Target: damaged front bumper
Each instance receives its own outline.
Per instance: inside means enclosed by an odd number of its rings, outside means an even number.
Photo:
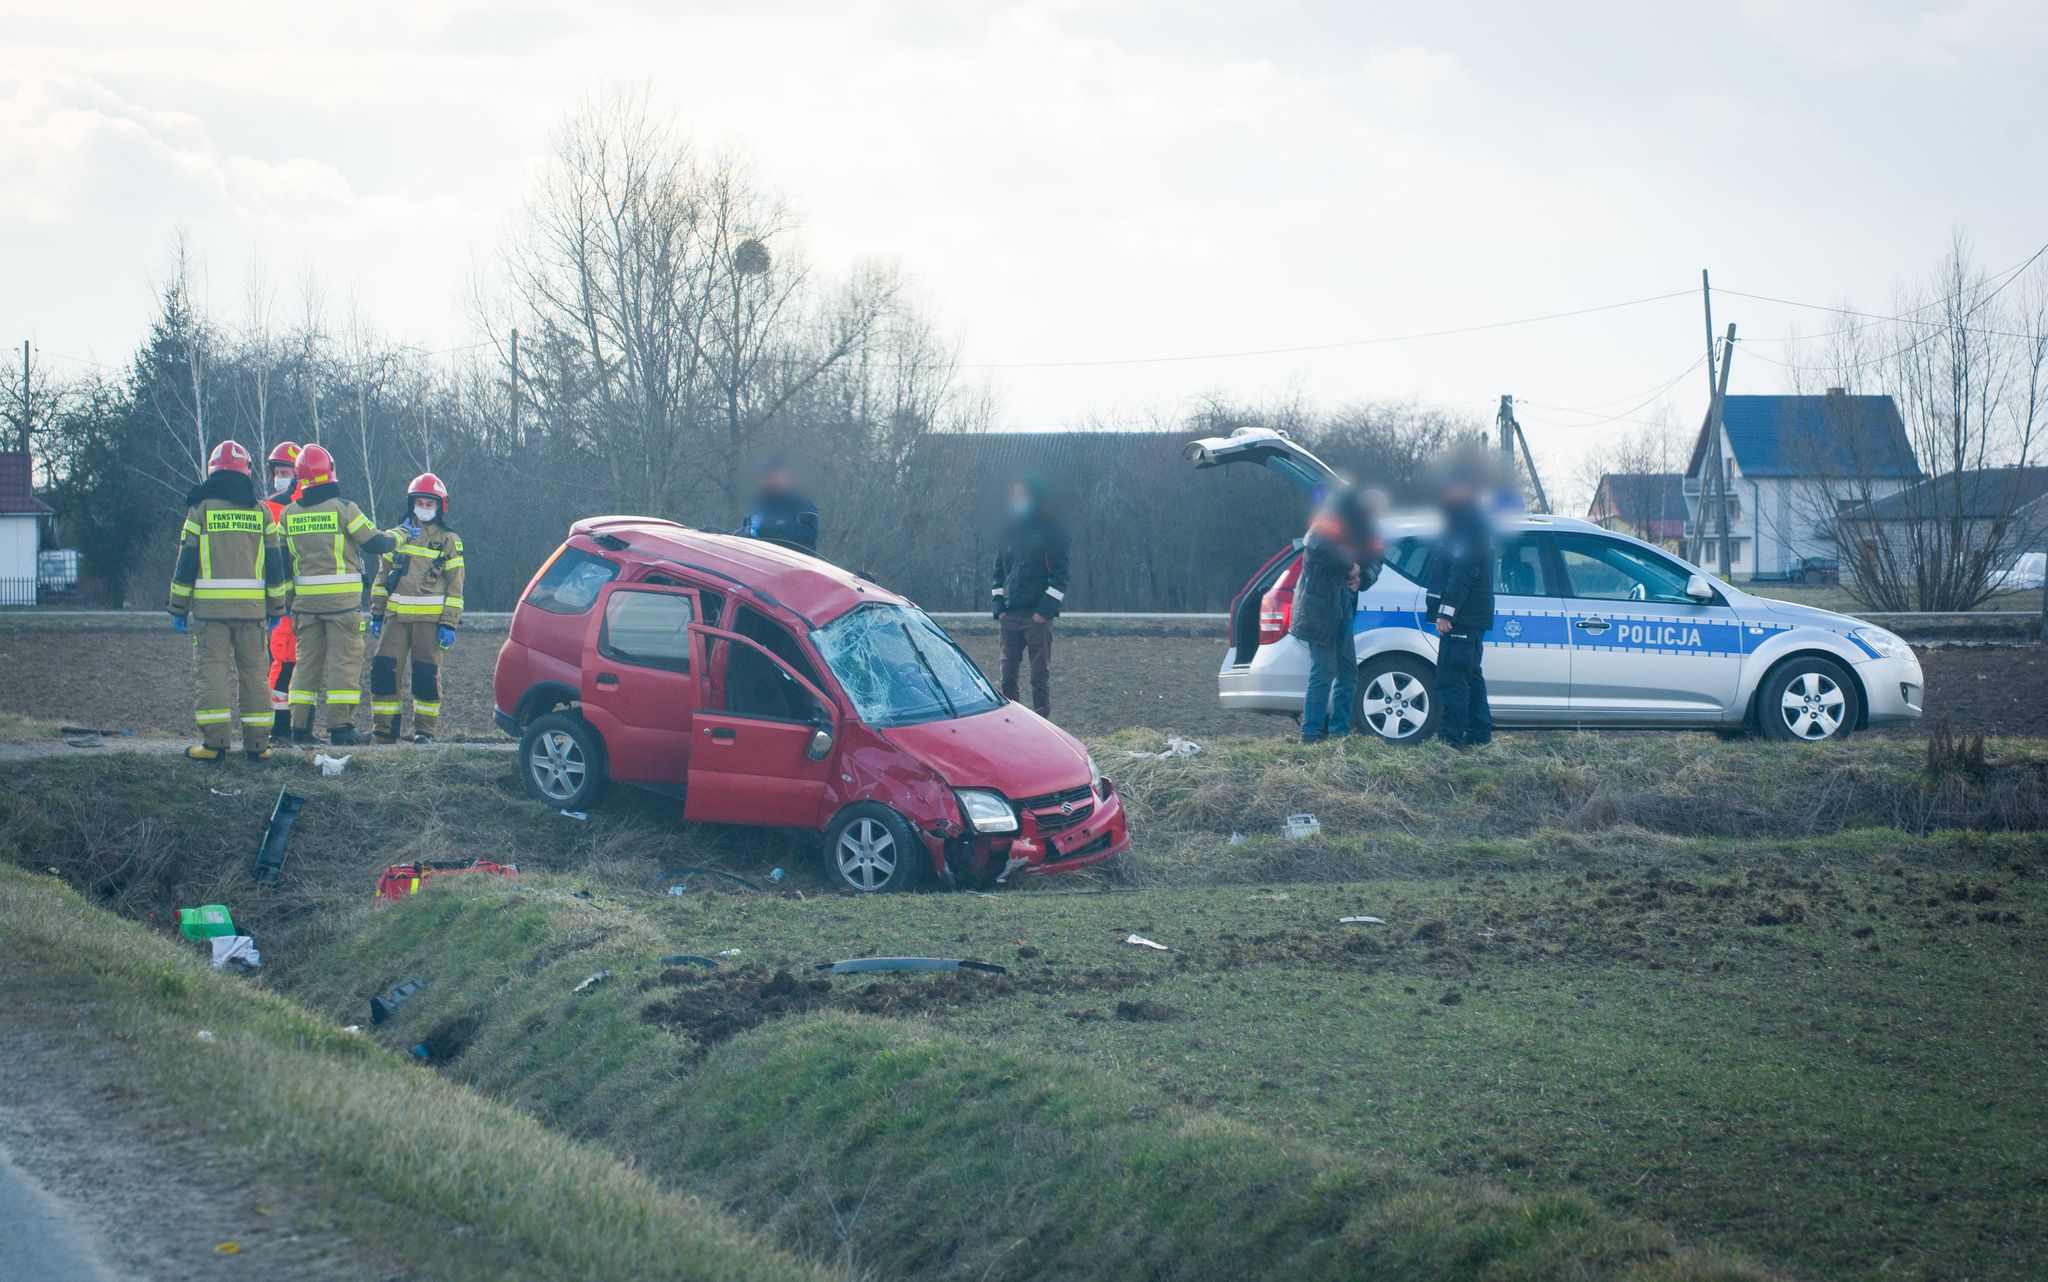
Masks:
[[[1083,786],[1061,794],[1018,801],[1019,830],[1015,835],[991,836],[961,835],[944,840],[945,865],[955,884],[979,887],[1000,883],[1021,875],[1065,873],[1098,863],[1128,849],[1130,843],[1124,810],[1114,784],[1104,777],[1098,789]]]

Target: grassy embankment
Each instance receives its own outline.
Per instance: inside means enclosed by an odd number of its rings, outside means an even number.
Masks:
[[[292,776],[316,801],[301,820],[284,893],[257,897],[237,880],[267,798],[215,799],[172,763],[54,762],[0,773],[21,795],[3,832],[135,912],[231,890],[282,952],[275,979],[326,1019],[355,1021],[372,990],[415,974],[430,981],[386,1035],[394,1046],[425,1040],[449,1073],[611,1147],[834,1264],[991,1276],[1156,1270],[1307,1271],[1378,1258],[1398,1276],[1546,1276],[1583,1264],[1693,1271],[1638,1214],[1705,1242],[1823,1276],[2033,1276],[2048,1257],[2037,1156],[2048,1146],[2043,1090],[2042,774],[2038,748],[1995,744],[1993,770],[1925,772],[1917,745],[1868,741],[1817,754],[1689,737],[1525,737],[1470,756],[1329,751],[1221,741],[1192,761],[1129,761],[1133,734],[1095,745],[1146,826],[1121,893],[928,896],[882,902],[776,896],[649,897],[637,885],[656,865],[718,857],[795,867],[793,851],[660,824],[664,807],[631,804],[578,825],[512,799],[504,758],[385,762],[333,785]],[[401,854],[505,854],[574,879],[450,886],[388,911],[364,903],[375,866]],[[810,965],[836,956],[921,951],[988,957],[1011,975],[815,980]],[[659,954],[742,949],[717,973],[658,966]],[[1271,830],[1298,808],[1321,815],[1324,838],[1289,844]],[[109,875],[109,853],[141,841],[181,853]],[[60,786],[94,789],[90,813],[52,803]],[[1166,955],[1121,944],[1132,930],[1174,945]],[[569,990],[601,967],[617,977],[578,996]],[[1338,927],[1349,912],[1385,917],[1386,926]]]

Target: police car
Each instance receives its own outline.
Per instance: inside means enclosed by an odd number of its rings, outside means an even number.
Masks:
[[[1923,673],[1910,647],[1895,635],[1849,616],[1750,595],[1649,544],[1574,518],[1513,514],[1496,520],[1495,622],[1484,641],[1491,715],[1498,726],[1751,729],[1777,740],[1831,742],[1864,727],[1918,719],[1924,694]],[[1433,515],[1383,519],[1386,561],[1378,581],[1359,595],[1354,627],[1361,672],[1352,726],[1399,744],[1432,736],[1440,715],[1431,688],[1438,637],[1427,621],[1426,584],[1439,523]],[[1287,632],[1302,561],[1299,540],[1271,557],[1233,602],[1218,692],[1224,707],[1299,715],[1310,668],[1307,648]],[[1229,436],[1196,440],[1184,451],[1198,468],[1243,464],[1267,467],[1313,497],[1339,476],[1282,431],[1244,427]]]

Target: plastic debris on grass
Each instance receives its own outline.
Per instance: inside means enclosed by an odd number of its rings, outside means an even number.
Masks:
[[[255,970],[262,966],[260,954],[252,938],[246,935],[213,936],[210,941],[212,952],[212,968],[225,969],[231,964],[242,970]]]
[[[1168,946],[1134,933],[1128,936],[1124,942],[1128,945],[1140,946],[1159,951],[1173,951]]]
[[[588,817],[587,812],[563,809],[558,812],[563,816],[580,822],[587,821]]]
[[[1285,833],[1290,840],[1303,840],[1320,832],[1320,823],[1314,814],[1304,812],[1287,816],[1285,820]]]
[[[1199,743],[1178,737],[1169,737],[1166,748],[1158,752],[1136,751],[1126,751],[1125,758],[1152,759],[1169,759],[1191,757],[1197,755],[1203,750]]]
[[[1364,916],[1346,916],[1339,919],[1339,924],[1354,925],[1382,925],[1387,923],[1383,919],[1375,916]]]
[[[394,1016],[397,1007],[408,999],[423,986],[423,980],[413,979],[400,984],[370,999],[372,1025],[381,1025]]]
[[[193,908],[178,908],[181,932],[188,940],[201,941],[220,936],[232,936],[237,934],[230,910],[222,904],[208,904]]]
[[[612,978],[612,972],[607,969],[602,969],[593,973],[572,989],[572,993],[582,993]]]
[[[279,794],[251,869],[252,879],[275,886],[284,861],[289,832],[296,817],[306,804],[306,799],[281,787]]]
[[[336,757],[321,752],[313,757],[313,764],[319,768],[323,777],[332,778],[339,776],[353,757],[347,755]]]

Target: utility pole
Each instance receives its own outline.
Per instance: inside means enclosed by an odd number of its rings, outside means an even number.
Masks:
[[[519,333],[516,327],[510,331],[510,435],[512,443],[516,446],[519,440]]]
[[[31,373],[30,340],[23,340],[22,351],[23,382],[20,445],[21,451],[26,454],[30,452],[31,442],[32,397],[30,383]]]
[[[1513,412],[1512,395],[1502,394],[1497,419],[1499,446],[1503,461],[1504,474],[1510,483],[1514,483],[1517,460],[1516,448],[1519,443],[1521,461],[1525,465],[1535,499],[1535,511],[1547,514],[1550,510],[1526,437]]]
[[[1729,485],[1722,451],[1723,433],[1723,413],[1736,333],[1736,324],[1730,322],[1722,347],[1718,382],[1710,406],[1710,440],[1714,455],[1714,471],[1718,490],[1717,511],[1717,538],[1719,545],[1719,575],[1725,581],[1732,578],[1731,562],[1732,558],[1729,510]]]

